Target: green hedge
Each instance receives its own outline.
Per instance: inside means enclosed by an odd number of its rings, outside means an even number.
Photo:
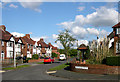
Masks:
[[[32,59],[38,59],[39,58],[38,54],[34,54],[33,56],[32,54]]]
[[[106,64],[112,66],[120,66],[120,56],[110,56],[112,57],[107,57],[106,60]]]

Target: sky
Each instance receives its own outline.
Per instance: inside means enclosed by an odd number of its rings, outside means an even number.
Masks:
[[[65,29],[69,29],[71,34],[77,39],[79,40],[79,44],[83,43],[87,44],[89,40],[90,41],[98,39],[96,38],[97,36],[102,37],[106,36],[107,35],[111,32],[113,31],[112,26],[118,23],[118,3],[116,2],[2,2],[2,24],[6,26],[7,30],[8,31],[14,35],[20,36],[24,36],[24,35],[29,33],[31,35],[32,39],[36,40],[36,41],[40,39],[40,38],[44,38],[47,43],[50,42],[55,46],[59,48],[62,48],[61,44],[58,42],[59,43],[55,43],[56,38],[57,39],[59,32]]]

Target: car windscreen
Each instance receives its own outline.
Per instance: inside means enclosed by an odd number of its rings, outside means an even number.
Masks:
[[[64,57],[62,54],[60,57]]]

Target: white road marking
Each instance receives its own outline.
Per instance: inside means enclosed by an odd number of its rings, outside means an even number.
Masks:
[[[46,71],[47,74],[54,73],[58,72],[56,71],[50,71],[48,72]]]
[[[5,71],[0,70],[0,73],[5,72]]]

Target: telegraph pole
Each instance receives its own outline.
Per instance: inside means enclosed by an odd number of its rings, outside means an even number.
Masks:
[[[15,47],[15,41],[13,42],[14,44],[13,43],[14,55],[14,66],[16,69],[16,58]]]

